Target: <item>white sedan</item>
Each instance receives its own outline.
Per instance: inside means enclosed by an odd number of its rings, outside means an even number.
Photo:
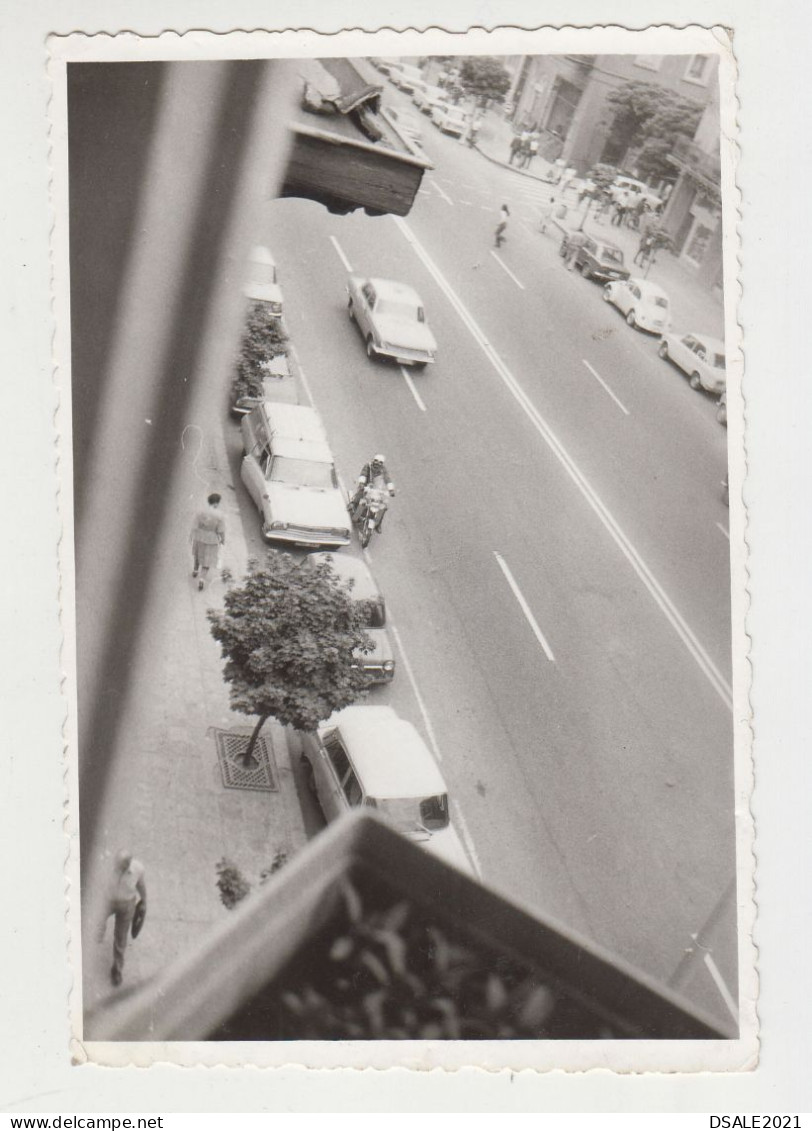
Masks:
[[[660,343],[658,351],[660,357],[672,361],[690,376],[691,388],[703,388],[718,395],[725,391],[726,383],[725,350],[724,341],[702,334],[689,333],[684,335],[664,334]]]
[[[626,317],[627,323],[632,327],[641,329],[654,333],[663,334],[669,330],[671,323],[669,299],[665,291],[654,283],[638,278],[631,278],[624,280],[615,280],[606,284],[603,293],[604,300],[616,306]]]

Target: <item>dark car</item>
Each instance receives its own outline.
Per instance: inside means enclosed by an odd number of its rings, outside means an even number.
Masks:
[[[612,243],[586,235],[582,244],[578,249],[575,256],[575,266],[585,278],[596,279],[604,282],[629,279],[630,271],[625,267],[623,253],[621,249]],[[560,254],[565,257],[570,249],[570,237],[565,235],[560,248]]]

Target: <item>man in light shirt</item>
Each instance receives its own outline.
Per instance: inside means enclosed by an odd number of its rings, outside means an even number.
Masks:
[[[145,867],[128,852],[120,850],[116,856],[105,897],[103,916],[99,936],[102,941],[108,918],[115,915],[113,945],[113,964],[111,970],[111,982],[117,986],[122,983],[125,952],[137,906],[143,904],[142,912],[146,911]]]

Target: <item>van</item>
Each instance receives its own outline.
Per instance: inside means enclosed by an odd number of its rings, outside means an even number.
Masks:
[[[241,421],[244,455],[241,467],[241,477],[262,518],[262,534],[267,540],[310,548],[344,546],[350,542],[350,531],[345,498],[339,486],[325,431],[318,414],[308,406],[271,402],[264,402],[251,410]]]
[[[252,249],[248,262],[247,278],[243,291],[246,298],[253,302],[262,303],[266,308],[270,318],[281,319],[283,312],[283,296],[278,281],[277,266],[268,248],[258,245]]]
[[[302,733],[303,761],[310,789],[315,795],[328,822],[335,820],[348,810],[359,807],[374,808],[402,833],[461,870],[476,874],[451,820],[447,788],[435,760],[413,725],[398,716],[391,706],[352,705],[335,713],[319,727],[316,733]]]

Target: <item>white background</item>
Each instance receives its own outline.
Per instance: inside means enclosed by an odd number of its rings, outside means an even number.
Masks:
[[[808,335],[809,179],[808,49],[812,19],[806,5],[782,0],[535,0],[502,0],[497,4],[439,0],[325,3],[318,0],[102,2],[7,0],[0,10],[2,155],[2,372],[0,376],[0,466],[4,543],[0,559],[0,878],[3,914],[0,996],[0,1112],[372,1111],[808,1111],[812,1109],[808,1019],[810,906],[806,710],[812,688],[810,660],[810,476],[806,459],[812,408],[804,349]],[[71,1066],[66,1002],[71,978],[66,964],[62,760],[57,557],[56,461],[50,313],[46,37],[49,32],[130,30],[146,35],[169,29],[393,27],[597,24],[612,22],[632,26],[699,23],[732,26],[740,74],[743,291],[740,310],[745,332],[749,480],[745,489],[751,550],[751,607],[747,626],[753,640],[757,835],[762,1052],[756,1071],[729,1076],[614,1077],[608,1074],[379,1073],[231,1070],[115,1069]]]

